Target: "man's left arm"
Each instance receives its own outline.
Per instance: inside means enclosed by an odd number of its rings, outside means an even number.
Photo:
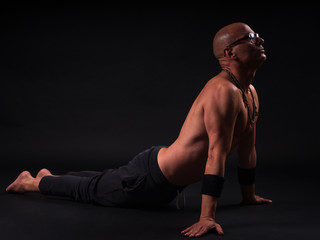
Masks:
[[[257,159],[257,155],[255,146],[256,136],[256,124],[254,124],[251,130],[247,131],[242,137],[238,146],[238,177],[240,185],[243,200],[242,203],[247,204],[259,204],[270,203],[273,201],[271,200],[260,197],[255,194],[255,175]],[[251,84],[252,92],[254,93],[255,101],[257,104],[257,111],[259,107],[258,97],[256,92],[253,86]]]

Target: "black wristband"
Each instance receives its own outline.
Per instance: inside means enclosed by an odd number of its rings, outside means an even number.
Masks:
[[[225,181],[223,177],[216,175],[210,175],[206,174],[208,175],[204,175],[202,183],[202,194],[208,195],[216,197],[220,197],[221,194],[223,189],[224,181]]]
[[[240,185],[248,186],[253,184],[255,183],[256,167],[247,169],[239,168],[238,166],[238,180]]]

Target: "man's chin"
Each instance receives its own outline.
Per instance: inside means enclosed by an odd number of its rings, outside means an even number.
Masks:
[[[257,62],[259,64],[257,64],[259,68],[267,59],[267,56],[263,53]]]

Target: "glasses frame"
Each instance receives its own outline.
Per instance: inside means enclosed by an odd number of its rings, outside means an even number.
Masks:
[[[259,34],[257,33],[248,33],[248,35],[233,42],[226,47],[231,47],[236,45],[241,41],[248,39],[250,39],[252,42],[253,43],[255,44],[256,43],[258,38],[259,38]]]

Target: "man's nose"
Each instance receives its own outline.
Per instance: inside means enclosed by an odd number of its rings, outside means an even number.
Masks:
[[[264,39],[260,37],[258,37],[256,44],[257,45],[262,45],[264,43]]]

